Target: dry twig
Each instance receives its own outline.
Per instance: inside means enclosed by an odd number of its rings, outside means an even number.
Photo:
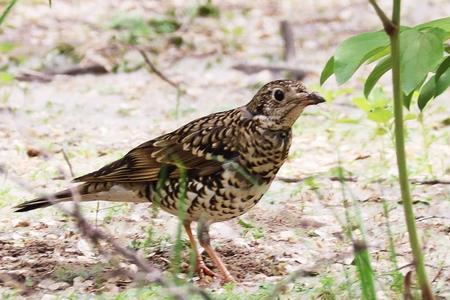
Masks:
[[[73,170],[73,168],[68,156],[67,155],[63,147],[61,150],[61,151],[63,155],[64,159],[68,166],[71,177],[75,177]]]
[[[99,64],[91,64],[93,65],[71,67],[60,71],[52,71],[52,70],[40,72],[36,71],[27,71],[15,76],[15,79],[21,81],[29,81],[48,82],[52,81],[56,75],[68,75],[73,76],[77,75],[94,74],[96,75],[109,73],[109,71],[103,66]]]
[[[164,81],[170,85],[178,90],[182,90],[179,84],[174,82],[161,72],[150,60],[144,50],[141,49],[136,47],[136,50],[140,53],[147,65],[150,69],[153,72]]]

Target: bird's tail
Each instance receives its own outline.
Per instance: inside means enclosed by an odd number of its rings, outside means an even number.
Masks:
[[[110,183],[85,183],[75,187],[71,189],[67,189],[48,196],[39,197],[35,199],[22,203],[15,207],[15,212],[24,212],[36,209],[41,208],[47,207],[55,204],[68,201],[72,201],[75,197],[79,197],[80,202],[81,201],[108,200],[113,201],[109,199],[109,193],[106,193],[105,197],[102,197],[102,192],[108,192],[113,185]]]

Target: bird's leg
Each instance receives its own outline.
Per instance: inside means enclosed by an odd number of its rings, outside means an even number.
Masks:
[[[231,282],[237,282],[232,276],[224,264],[219,256],[210,244],[209,229],[209,225],[205,222],[198,222],[198,237],[201,245],[206,251],[216,267],[218,268],[223,277],[223,281],[226,283]]]
[[[201,280],[202,278],[203,280],[204,275],[214,276],[218,276],[206,266],[203,260],[196,244],[196,242],[192,233],[191,226],[191,222],[186,220],[183,224],[189,239],[191,246],[193,252],[194,250],[194,252],[196,256],[196,271],[199,275]]]

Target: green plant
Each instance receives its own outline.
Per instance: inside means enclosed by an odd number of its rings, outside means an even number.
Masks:
[[[149,254],[153,252],[158,249],[162,249],[163,248],[169,244],[169,236],[158,236],[153,227],[149,226],[146,232],[146,235],[144,239],[134,240],[131,243],[131,247],[136,250],[141,249],[143,250],[145,254]]]
[[[337,48],[334,55],[328,61],[322,72],[320,81],[322,85],[333,73],[339,85],[345,83],[363,63],[379,62],[365,80],[364,95],[368,97],[376,83],[388,70],[392,69],[395,142],[399,180],[405,217],[419,285],[424,299],[434,299],[427,275],[414,217],[413,204],[409,188],[408,175],[405,151],[403,105],[409,109],[414,92],[419,92],[418,103],[419,109],[423,110],[429,101],[443,92],[450,84],[450,59],[448,46],[444,45],[450,36],[450,17],[435,20],[412,27],[400,26],[400,20],[401,0],[393,0],[393,6],[392,19],[388,18],[375,0],[369,0],[383,24],[384,31],[368,32],[350,38],[341,43]]]
[[[386,219],[386,233],[388,237],[388,246],[389,258],[392,264],[392,270],[390,274],[392,278],[391,289],[398,292],[403,292],[403,279],[404,281],[403,275],[399,270],[398,262],[397,261],[397,257],[394,240],[391,227],[389,215],[389,209],[388,204],[384,198],[382,199],[383,211],[384,216]]]
[[[220,16],[220,8],[213,4],[211,0],[209,0],[205,2],[207,3],[201,4],[199,5],[192,10],[191,14],[192,16],[207,17],[216,17],[216,18]]]
[[[256,240],[260,238],[264,237],[264,233],[263,228],[254,226],[254,225],[246,221],[244,221],[241,217],[238,221],[238,223],[243,229],[243,233],[244,235],[251,234],[254,239]]]
[[[320,280],[320,285],[316,290],[318,299],[328,300],[332,300],[336,299],[336,296],[333,290],[333,286],[335,285],[334,279],[332,277],[326,276]]]
[[[397,31],[398,35],[398,42],[409,47],[399,49],[398,57],[399,69],[403,74],[409,75],[399,78],[400,88],[404,98],[402,103],[409,108],[414,91],[419,92],[418,103],[419,108],[423,110],[429,101],[443,93],[450,84],[450,58],[448,54],[450,50],[444,43],[450,38],[450,17],[446,17],[412,27],[386,25],[389,32],[379,31],[369,32],[354,36],[342,42],[337,48],[334,55],[328,61],[322,72],[320,80],[322,85],[333,73],[339,85],[345,83],[356,71],[364,63],[370,64],[379,61],[365,81],[364,93],[367,98],[377,82],[393,65],[393,54],[391,54],[389,33]]]
[[[84,279],[93,278],[99,285],[107,279],[103,275],[103,270],[105,269],[106,265],[102,263],[98,263],[91,266],[82,266],[66,265],[58,266],[54,271],[53,275],[57,281],[61,281],[66,282],[72,284],[76,277],[80,277]]]
[[[358,205],[356,202],[354,197],[352,197],[352,204],[348,200],[346,185],[344,180],[345,172],[344,174],[345,169],[340,165],[332,170],[340,182],[343,201],[345,220],[345,224],[341,224],[343,231],[349,240],[351,240],[353,246],[354,260],[359,278],[362,295],[362,299],[376,299],[375,284],[375,277],[372,266],[365,236],[365,230],[362,221],[362,215]],[[355,237],[356,233],[355,230],[358,230],[360,238]],[[348,277],[346,274],[346,278],[348,282]],[[349,196],[353,196],[351,192]],[[348,288],[349,294],[351,290]]]
[[[10,12],[13,7],[14,7],[17,2],[17,0],[11,0],[0,16],[0,25],[2,24]]]
[[[157,36],[158,35],[172,33],[178,30],[181,25],[174,17],[170,17],[155,19],[146,19],[140,16],[126,15],[118,15],[111,20],[109,27],[117,31],[122,41],[129,44],[139,44],[140,39],[144,39]]]

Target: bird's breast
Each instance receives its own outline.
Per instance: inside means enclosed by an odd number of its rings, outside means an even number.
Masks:
[[[256,128],[245,133],[241,143],[241,154],[239,163],[245,167],[249,173],[268,179],[273,179],[281,166],[286,161],[291,143],[291,132],[282,130],[276,131],[258,128]]]

